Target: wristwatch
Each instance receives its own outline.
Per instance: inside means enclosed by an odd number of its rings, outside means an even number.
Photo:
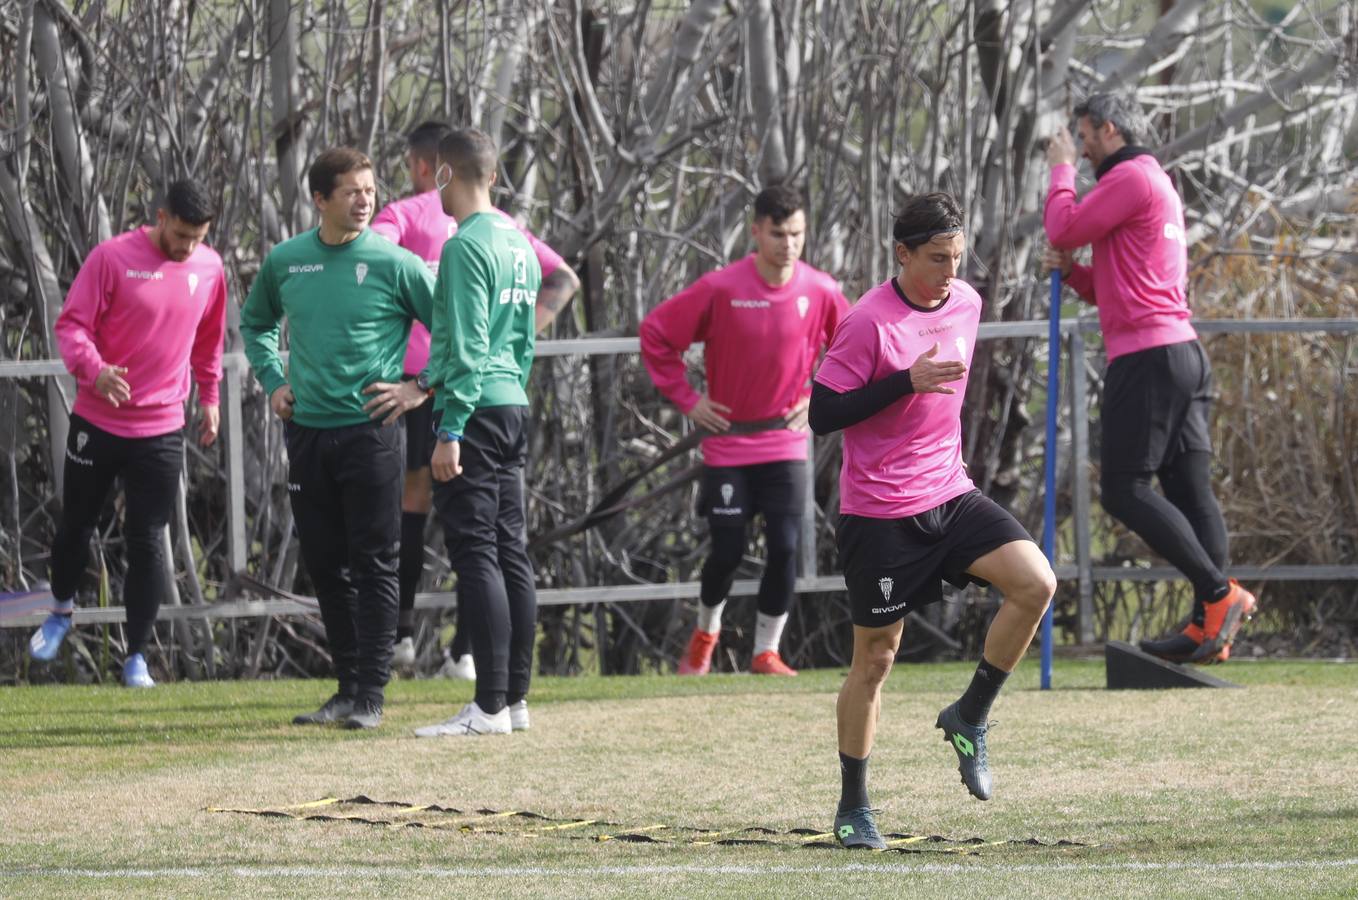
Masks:
[[[417,387],[431,397],[434,392],[431,386],[427,369],[419,372],[414,379]]]
[[[437,433],[437,439],[439,443],[447,443],[462,440],[462,435],[449,429],[439,429]]]

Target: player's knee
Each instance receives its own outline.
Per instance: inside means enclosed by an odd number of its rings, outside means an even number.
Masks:
[[[886,681],[893,665],[897,648],[889,643],[881,642],[873,642],[856,650],[853,667],[867,684],[878,685]]]
[[[1032,565],[1007,586],[1005,602],[1011,602],[1035,618],[1043,614],[1055,593],[1057,586],[1057,580],[1049,564],[1044,559]]]

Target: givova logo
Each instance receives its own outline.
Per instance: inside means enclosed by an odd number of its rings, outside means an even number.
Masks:
[[[303,274],[323,272],[324,268],[323,264],[302,264],[298,265],[290,265],[288,268],[288,274]]]
[[[148,280],[163,280],[164,276],[162,272],[158,271],[147,271],[143,270],[127,269],[125,275],[129,278]]]

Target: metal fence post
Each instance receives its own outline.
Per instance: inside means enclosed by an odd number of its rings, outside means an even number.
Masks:
[[[232,572],[244,571],[248,560],[248,549],[246,541],[245,492],[243,465],[244,438],[245,437],[241,403],[242,377],[240,369],[240,358],[233,354],[226,362],[224,374],[225,388],[224,433],[227,455],[227,503],[228,535],[227,546],[229,566]]]
[[[1071,399],[1074,529],[1078,595],[1077,624],[1080,644],[1090,644],[1095,640],[1091,557],[1089,455],[1086,362],[1086,347],[1083,334],[1077,324],[1070,337],[1071,373]]]

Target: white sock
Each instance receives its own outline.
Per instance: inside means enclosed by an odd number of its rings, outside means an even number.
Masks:
[[[698,609],[697,629],[711,634],[719,633],[721,629],[721,618],[726,601],[710,607],[700,602]]]
[[[781,635],[788,617],[787,613],[776,616],[770,616],[760,612],[757,616],[753,653],[754,657],[769,651],[777,652],[781,639]]]

